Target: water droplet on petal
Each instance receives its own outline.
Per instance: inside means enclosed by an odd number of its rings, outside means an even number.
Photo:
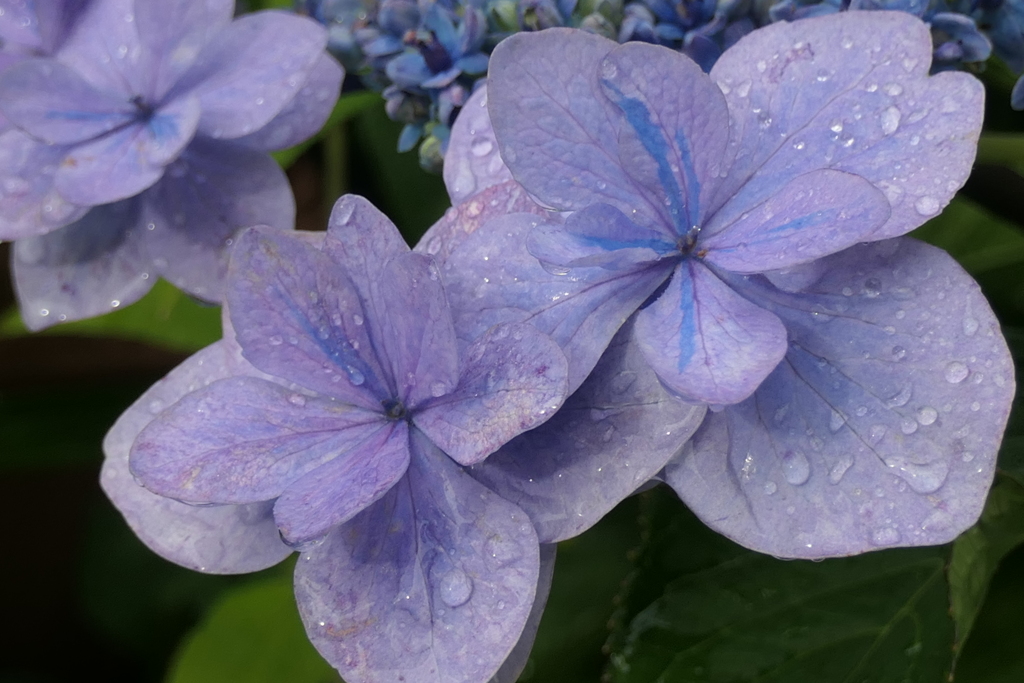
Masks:
[[[511,540],[501,538],[500,536],[491,536],[487,541],[485,545],[485,553],[495,563],[499,566],[503,566],[515,561],[521,557],[522,552],[519,544]]]
[[[890,546],[898,543],[901,539],[899,531],[892,527],[884,527],[873,532],[871,538],[871,543],[876,546]]]
[[[470,147],[472,154],[478,157],[483,157],[490,153],[493,149],[493,145],[491,141],[484,137],[480,137],[472,141]]]
[[[894,395],[885,402],[885,405],[890,408],[904,406],[910,399],[912,395],[912,386],[908,384],[903,387],[898,393]]]
[[[946,366],[944,373],[946,381],[954,384],[962,382],[969,375],[969,370],[964,363],[957,361],[953,361]]]
[[[447,392],[447,388],[444,382],[436,381],[431,384],[430,388],[430,392],[433,397],[441,397]]]
[[[929,196],[921,196],[915,203],[915,209],[921,216],[931,216],[936,214],[939,210],[939,202],[935,199]]]
[[[288,396],[288,402],[293,405],[299,407],[305,406],[306,402],[306,398],[300,394],[295,393]]]
[[[839,459],[831,468],[828,476],[830,483],[837,484],[841,481],[846,472],[853,464],[853,459],[851,456],[843,454]]]
[[[979,324],[977,320],[971,317],[966,317],[963,321],[963,331],[966,336],[973,336],[977,331],[979,327]]]
[[[768,495],[773,495],[777,490],[777,486],[774,482],[770,481],[764,485],[764,492]]]
[[[929,406],[924,406],[917,411],[917,422],[923,426],[927,426],[932,424],[936,421],[938,414],[936,410]]]
[[[461,568],[455,568],[442,577],[439,588],[441,599],[446,605],[453,608],[458,607],[466,603],[471,597],[473,590],[473,581]]]
[[[784,477],[789,484],[796,486],[801,485],[808,480],[810,472],[810,465],[808,460],[802,452],[796,451],[788,451],[783,457],[781,466]]]

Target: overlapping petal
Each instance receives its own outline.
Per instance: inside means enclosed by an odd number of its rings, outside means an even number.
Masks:
[[[832,254],[869,238],[890,216],[890,205],[883,193],[864,178],[847,173],[824,169],[798,176],[774,194],[716,234],[700,239],[700,250],[708,262],[732,272],[755,273],[790,267]]]
[[[65,157],[55,175],[54,181],[56,189],[68,202],[88,206],[113,202],[136,195],[155,184],[163,175],[166,165],[178,156],[191,141],[196,129],[200,113],[198,100],[192,98],[183,98],[157,111],[148,118],[124,127],[100,138],[74,146]]]
[[[636,225],[616,208],[605,204],[595,204],[571,214],[564,221],[540,224],[530,231],[527,244],[530,253],[549,266],[568,268],[596,266],[609,270],[628,270],[642,268],[666,256],[678,255],[676,241],[661,231]]]
[[[323,127],[333,110],[340,92],[344,71],[335,59],[326,54],[322,54],[303,85],[293,99],[269,122],[251,134],[233,140],[237,144],[261,151],[271,151],[291,147],[313,136]]]
[[[373,432],[347,452],[336,457],[292,483],[274,503],[274,516],[284,540],[295,547],[323,538],[334,527],[349,520],[387,493],[405,473],[409,464],[409,426],[403,421],[384,425],[382,416],[378,415]]]
[[[479,485],[413,429],[413,449],[408,473],[385,497],[327,537],[323,543],[302,556],[296,567],[296,596],[307,632],[317,649],[352,683],[384,682],[398,679],[436,683],[455,680],[486,681],[495,673],[515,645],[533,609],[539,573],[539,544],[525,513]]]
[[[83,142],[127,125],[136,120],[140,112],[130,101],[99,90],[83,79],[76,70],[50,59],[26,59],[4,71],[0,77],[0,107],[7,118],[27,133],[47,143],[62,144]]]
[[[286,175],[270,156],[234,144],[200,138],[193,141],[181,157],[168,166],[161,180],[143,194],[144,225],[143,243],[152,269],[180,288],[205,300],[218,302],[222,299],[230,247],[237,232],[242,228],[255,225],[265,225],[287,231],[294,226],[295,202]]]
[[[397,397],[411,409],[432,398],[450,393],[459,381],[459,364],[454,327],[438,268],[431,257],[406,251],[394,257],[385,265],[379,286],[384,318],[381,322],[382,341],[392,364],[391,371],[397,385]]]
[[[547,271],[525,246],[526,237],[539,221],[531,214],[516,214],[492,219],[467,237],[449,256],[444,267],[447,289],[454,316],[456,332],[462,342],[467,344],[497,323],[529,322],[556,341],[569,360],[569,393],[573,392],[585,379],[619,327],[669,275],[672,265],[656,263],[644,268],[610,271],[597,267]]]
[[[667,287],[655,301],[638,313],[636,334],[640,349],[663,383],[683,398],[700,402],[722,405],[736,403],[748,397],[781,360],[786,351],[786,330],[776,315],[744,299],[705,266],[695,261],[685,261],[677,267]]]
[[[188,93],[198,97],[203,108],[199,128],[205,135],[216,138],[237,138],[252,133],[270,122],[296,96],[320,61],[326,42],[326,34],[322,27],[307,18],[276,11],[265,11],[240,17],[224,27],[199,55],[193,65],[168,93],[168,98],[176,98]]]
[[[135,2],[133,20],[137,24],[140,41],[145,51],[146,68],[152,76],[143,94],[150,101],[161,101],[170,89],[189,69],[209,42],[231,22],[235,2],[231,0],[212,0],[201,2],[190,0],[163,0],[159,2]]]
[[[728,110],[721,92],[691,59],[679,53],[643,43],[629,43],[613,50],[600,62],[599,71],[603,95],[622,111],[624,120],[617,130],[620,162],[624,171],[636,181],[637,194],[645,198],[661,215],[660,226],[674,228],[676,235],[685,235],[694,226],[701,225],[729,163],[727,152],[729,137]]]
[[[210,506],[191,506],[150,492],[134,480],[129,471],[129,450],[138,433],[164,409],[186,394],[214,381],[237,373],[238,360],[232,362],[228,358],[231,354],[223,342],[218,342],[194,355],[143,394],[118,420],[104,439],[103,448],[106,456],[101,474],[101,485],[138,537],[155,552],[169,560],[193,569],[213,573],[245,573],[269,567],[283,560],[292,551],[280,539],[269,504]]]
[[[519,213],[532,213],[538,216],[549,216],[547,212],[534,202],[520,185],[513,180],[508,180],[483,189],[467,200],[453,205],[438,221],[427,230],[415,247],[415,251],[432,255],[442,264],[446,261],[451,252],[467,237],[493,217]]]
[[[131,451],[131,471],[152,492],[188,503],[251,503],[272,500],[306,474],[347,453],[383,426],[382,415],[326,398],[310,396],[272,382],[252,377],[231,377],[185,396],[153,420],[137,437]]]
[[[750,548],[786,557],[819,557],[851,554],[885,546],[947,543],[977,519],[993,476],[996,454],[1014,389],[1012,363],[994,316],[975,284],[945,252],[904,238],[856,247],[829,258],[823,278],[797,294],[788,294],[752,280],[745,293],[776,313],[786,323],[791,345],[784,361],[747,401],[708,417],[692,444],[665,477],[689,506],[709,525]]]
[[[519,436],[469,471],[475,478],[528,513],[543,543],[552,543],[574,537],[596,523],[607,512],[650,479],[676,455],[698,427],[705,414],[705,407],[682,403],[664,389],[636,345],[632,321],[618,333],[587,380],[548,422]]]
[[[445,158],[443,177],[453,206],[457,206],[477,194],[491,187],[511,180],[512,176],[502,160],[487,109],[487,87],[482,83],[465,103],[452,127]]]
[[[553,341],[528,324],[500,324],[492,328],[465,350],[458,387],[429,401],[416,412],[413,421],[439,447],[460,464],[469,465],[479,462],[515,436],[535,427],[550,418],[565,400],[568,370],[564,356]]]
[[[68,203],[53,189],[53,178],[57,168],[67,151],[67,147],[46,145],[17,130],[9,130],[0,135],[0,165],[7,173],[0,182],[0,240],[12,240],[48,232],[81,218],[88,209]]]
[[[16,291],[23,320],[29,329],[38,330],[60,322],[96,316],[135,302],[151,289],[157,276],[151,271],[140,238],[141,228],[139,199],[133,199],[93,208],[79,220],[55,231],[18,240],[12,250],[12,267]]]
[[[893,210],[889,220],[873,234],[876,240],[906,233],[940,211],[966,179],[972,166],[981,125],[984,94],[981,82],[962,72],[944,72],[928,77],[932,47],[927,25],[909,14],[898,12],[847,12],[790,23],[779,22],[747,35],[722,55],[710,74],[725,94],[731,115],[735,161],[715,204],[722,206],[709,229],[713,232],[771,196],[798,175],[823,167],[860,175],[875,184],[887,197]]]
[[[600,63],[617,45],[613,42],[589,33],[564,29],[550,29],[541,33],[518,33],[503,41],[492,53],[489,80],[488,108],[503,160],[517,180],[545,205],[561,210],[577,210],[598,202],[610,204],[630,216],[636,210],[642,224],[655,224],[661,209],[646,202],[640,189],[622,167],[618,138],[623,113],[604,97],[599,78]]]
[[[55,58],[73,69],[94,87],[127,103],[135,96],[146,93],[156,78],[151,67],[152,54],[140,39],[138,25],[135,19],[135,0],[93,0],[80,14],[74,31],[70,32]]]
[[[357,292],[345,269],[340,268],[316,248],[289,234],[260,229],[247,231],[240,236],[230,266],[233,276],[226,296],[237,338],[247,359],[257,367],[274,376],[285,377],[315,392],[372,410],[380,410],[379,398],[387,393],[383,365],[378,359],[367,333],[367,319],[370,313],[361,306]]]

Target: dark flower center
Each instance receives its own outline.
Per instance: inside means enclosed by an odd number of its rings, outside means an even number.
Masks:
[[[136,95],[130,100],[131,104],[135,106],[138,113],[139,118],[144,121],[148,121],[153,116],[155,109],[150,105],[144,101],[141,95]]]
[[[393,399],[382,400],[382,405],[388,418],[395,421],[404,419],[406,415],[406,409],[404,405],[400,400]]]

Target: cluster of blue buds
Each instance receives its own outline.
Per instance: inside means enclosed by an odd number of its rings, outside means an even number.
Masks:
[[[791,21],[849,10],[896,10],[913,14],[930,24],[933,43],[933,71],[958,69],[984,62],[994,53],[1015,73],[1024,73],[1024,0],[632,0],[404,0],[297,0],[300,10],[327,25],[331,36],[330,48],[352,74],[358,74],[367,87],[383,92],[390,118],[405,124],[398,146],[404,152],[419,144],[421,165],[429,169],[440,169],[453,120],[487,69],[488,54],[499,41],[514,33],[563,26],[575,27],[622,42],[639,41],[663,45],[684,52],[708,72],[722,52],[755,28],[779,21]],[[1012,90],[1012,107],[1024,110],[1024,76]]]

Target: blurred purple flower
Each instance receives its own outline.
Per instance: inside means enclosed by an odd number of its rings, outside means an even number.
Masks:
[[[326,236],[254,228],[239,236],[228,275],[224,340],[192,357],[129,409],[112,430],[105,443],[104,489],[144,540],[166,558],[211,572],[249,571],[281,560],[291,546],[303,551],[296,572],[297,601],[311,639],[325,657],[352,683],[399,675],[409,680],[464,680],[485,683],[508,657],[528,622],[527,642],[536,626],[538,581],[549,582],[551,551],[542,551],[526,512],[474,481],[460,466],[474,465],[518,434],[548,420],[565,398],[566,364],[556,344],[528,324],[498,325],[459,352],[440,274],[431,257],[410,252],[395,227],[363,199],[347,195],[336,204]]]
[[[326,31],[311,20],[280,12],[262,12],[232,20],[233,1],[136,3],[132,0],[94,0],[84,10],[72,2],[78,20],[51,57],[22,59],[0,74],[0,108],[16,129],[0,137],[0,176],[4,177],[0,238],[17,240],[14,251],[15,282],[26,323],[34,330],[57,322],[98,314],[139,299],[161,275],[200,298],[219,301],[226,259],[223,249],[238,228],[260,222],[283,228],[292,228],[295,208],[285,176],[266,152],[293,145],[317,131],[330,113],[340,88],[341,68],[324,51]]]
[[[443,256],[458,333],[467,338],[496,323],[528,320],[560,342],[570,361],[570,390],[627,382],[608,356],[642,355],[663,386],[691,400],[721,405],[664,475],[697,514],[746,546],[784,556],[824,557],[884,546],[946,542],[975,521],[984,501],[1013,392],[1012,362],[993,316],[975,284],[947,255],[897,237],[939,212],[969,174],[981,121],[981,87],[972,77],[950,71],[928,77],[931,43],[926,25],[904,13],[842,13],[754,31],[722,56],[708,78],[687,58],[646,44],[618,46],[593,36],[561,30],[512,37],[494,52],[488,89],[490,121],[473,120],[472,135],[454,135],[445,170],[455,208],[424,237],[423,250]],[[512,499],[495,468],[520,465],[498,453],[480,466],[481,478]],[[541,530],[551,507],[540,496],[519,502]],[[631,463],[636,452],[611,431],[611,448]],[[558,447],[522,449],[539,464]],[[607,341],[627,319],[614,348],[601,359]],[[557,417],[534,432],[559,435]],[[465,111],[483,116],[472,100]]]

